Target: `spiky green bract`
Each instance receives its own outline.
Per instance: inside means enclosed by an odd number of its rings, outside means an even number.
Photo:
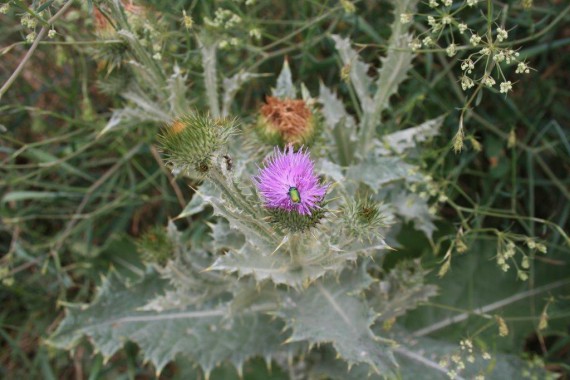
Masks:
[[[387,216],[383,214],[381,209],[382,205],[377,202],[371,197],[357,197],[356,199],[348,200],[342,210],[341,216],[343,220],[343,224],[348,234],[360,240],[366,239],[369,240],[376,236],[380,236],[380,229],[389,225]]]
[[[144,233],[137,242],[137,248],[145,262],[150,263],[155,263],[163,267],[171,257],[174,249],[174,245],[168,236],[165,229],[160,226],[154,226]]]
[[[270,222],[283,231],[294,233],[308,231],[309,229],[317,226],[325,215],[326,211],[324,202],[320,202],[319,207],[313,210],[311,214],[302,214],[279,208],[266,209],[270,216]]]
[[[207,114],[203,114],[195,112],[176,119],[173,123],[164,128],[162,132],[158,135],[158,140],[165,154],[168,163],[177,169],[204,174],[208,172],[214,156],[220,152],[225,146],[229,136],[235,132],[238,120],[230,118],[214,118]]]

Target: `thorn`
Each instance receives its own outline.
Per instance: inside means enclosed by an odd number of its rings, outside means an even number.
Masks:
[[[237,369],[238,376],[240,380],[243,380],[243,368],[241,362],[240,364],[236,366],[236,371]]]

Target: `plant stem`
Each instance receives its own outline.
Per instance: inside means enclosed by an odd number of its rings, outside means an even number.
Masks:
[[[40,42],[44,37],[48,31],[49,26],[43,26],[37,36],[32,45],[16,69],[0,89],[0,100],[7,91],[18,77],[26,64],[29,60],[35,51]],[[72,4],[73,0],[69,0],[54,16],[47,21],[48,24],[53,24]]]

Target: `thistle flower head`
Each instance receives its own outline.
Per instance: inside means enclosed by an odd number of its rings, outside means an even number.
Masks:
[[[170,164],[181,169],[194,170],[200,173],[204,173],[208,171],[210,165],[213,157],[226,143],[228,138],[235,130],[235,120],[224,118],[213,118],[208,115],[193,113],[179,118],[170,125],[165,128],[162,133],[158,136],[158,140]]]
[[[293,144],[297,146],[310,143],[312,140],[319,125],[319,119],[302,99],[282,99],[270,96],[266,99],[266,103],[261,107],[256,129],[262,140],[272,145],[284,146],[288,144]]]
[[[320,208],[320,204],[326,194],[327,186],[320,183],[318,178],[314,173],[314,166],[307,150],[294,151],[293,146],[289,145],[282,151],[276,147],[273,156],[259,172],[258,176],[254,177],[254,181],[265,202],[266,207],[270,209],[279,209],[304,215],[311,215],[313,211]]]

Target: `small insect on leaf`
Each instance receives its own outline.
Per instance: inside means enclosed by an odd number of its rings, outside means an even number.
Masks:
[[[300,194],[297,188],[295,187],[290,187],[288,193],[290,198],[293,203],[299,203],[301,200]]]

